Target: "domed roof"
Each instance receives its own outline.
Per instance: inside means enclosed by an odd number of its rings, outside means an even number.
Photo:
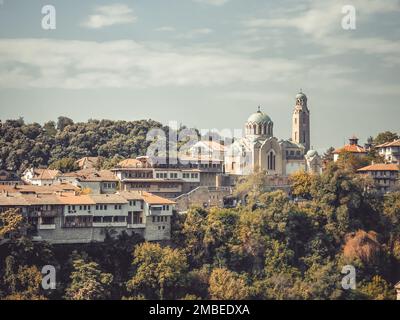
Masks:
[[[296,95],[296,99],[307,99],[307,96],[301,91]]]
[[[315,150],[312,150],[312,149],[308,151],[306,155],[307,155],[307,157],[311,158],[317,156],[318,154],[319,153]]]
[[[261,111],[259,110],[251,115],[250,116],[247,121],[249,123],[254,123],[261,124],[265,123],[272,122],[271,118],[266,114]]]

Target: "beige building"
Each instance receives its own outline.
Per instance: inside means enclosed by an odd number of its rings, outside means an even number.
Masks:
[[[309,150],[310,144],[310,114],[307,104],[307,98],[305,94],[301,92],[296,96],[295,105],[292,117],[292,139],[288,140],[280,140],[273,135],[274,124],[271,118],[260,109],[249,117],[245,124],[245,136],[233,142],[228,148],[225,155],[225,172],[234,175],[247,175],[259,170],[265,170],[268,175],[287,176],[298,171],[312,170],[316,172],[321,171],[318,167],[321,163],[317,152],[313,151],[309,155],[308,161],[305,156]]]
[[[400,139],[394,141],[385,143],[377,146],[375,147],[378,149],[379,155],[383,156],[385,160],[385,162],[390,163],[400,164]]]
[[[395,164],[374,164],[367,166],[357,170],[357,173],[370,175],[374,180],[377,190],[381,192],[381,193],[385,193],[397,190],[399,187],[399,165]]]
[[[146,192],[122,192],[113,194],[81,195],[69,192],[48,194],[44,193],[28,194],[6,192],[0,195],[0,212],[13,208],[18,210],[27,220],[30,226],[26,233],[35,241],[46,241],[56,244],[102,242],[105,238],[107,230],[114,230],[118,235],[122,232],[140,234],[146,241],[156,241],[169,240],[171,235],[171,219],[175,206],[175,202]]]

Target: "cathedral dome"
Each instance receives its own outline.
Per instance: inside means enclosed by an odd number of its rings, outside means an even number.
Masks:
[[[306,155],[307,155],[308,158],[312,158],[318,155],[318,152],[316,150],[312,150],[312,149],[308,151]]]
[[[254,113],[248,118],[247,123],[260,124],[266,124],[270,122],[272,122],[271,118],[266,114],[259,110],[255,113]]]
[[[302,92],[301,91],[296,95],[296,99],[307,99],[306,95]]]
[[[257,112],[252,114],[248,119],[245,125],[246,135],[249,136],[259,138],[259,137],[263,137],[264,138],[273,136],[273,123],[270,117],[266,114],[261,111],[259,107]]]

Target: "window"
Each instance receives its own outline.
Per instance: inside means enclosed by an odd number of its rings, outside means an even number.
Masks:
[[[55,224],[55,218],[53,217],[42,217],[41,220],[41,224],[44,225],[51,225]]]
[[[276,158],[275,153],[274,155],[273,151],[270,151],[270,152],[267,157],[267,166],[268,170],[275,170],[275,166]]]
[[[94,216],[93,218],[93,222],[97,223],[101,223],[102,221],[102,217],[100,216]]]
[[[114,222],[116,222],[125,223],[126,221],[126,217],[124,216],[115,216],[114,218]]]
[[[140,217],[140,213],[138,212],[134,212],[133,215],[133,224],[141,224],[142,222],[142,217]]]
[[[113,217],[111,216],[104,216],[103,219],[103,223],[109,223],[113,222]]]
[[[155,218],[157,218],[153,216],[152,218],[152,222],[155,223]]]

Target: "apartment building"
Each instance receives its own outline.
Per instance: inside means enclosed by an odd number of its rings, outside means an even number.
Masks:
[[[0,212],[13,208],[18,209],[27,220],[30,226],[27,232],[35,241],[46,241],[55,244],[101,242],[105,240],[106,230],[112,230],[117,234],[124,231],[130,234],[135,233],[141,235],[146,241],[154,241],[169,240],[171,232],[171,219],[175,206],[175,202],[146,192],[125,191],[114,194],[99,194],[81,195],[74,193],[34,194],[27,194],[3,192],[0,196]]]
[[[111,170],[97,170],[94,168],[88,168],[73,172],[65,173],[58,176],[58,181],[62,183],[62,182],[66,182],[78,187],[82,189],[90,189],[91,193],[96,194],[112,194],[116,192],[118,188],[118,180]]]
[[[378,150],[379,155],[383,156],[385,160],[386,163],[400,164],[400,139],[394,141],[385,143],[377,146],[376,147]]]
[[[139,157],[135,159],[127,159],[120,162],[116,167],[111,170],[121,183],[121,190],[142,190],[167,198],[175,198],[192,190],[200,186],[216,187],[217,176],[223,174],[223,160],[186,156],[181,158],[175,164],[169,163],[168,164],[154,163],[147,157]]]
[[[356,171],[360,174],[365,174],[370,175],[373,179],[375,183],[377,190],[381,192],[381,193],[385,193],[393,191],[399,188],[399,165],[395,164],[374,164],[361,168]]]

